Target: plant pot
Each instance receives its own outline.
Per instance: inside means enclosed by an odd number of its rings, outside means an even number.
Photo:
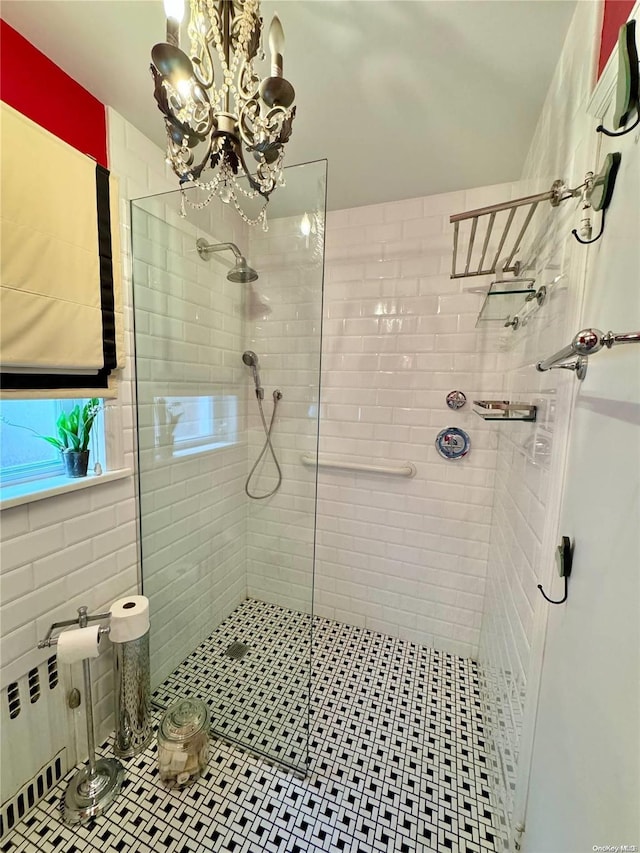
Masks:
[[[90,450],[81,451],[67,450],[61,453],[63,462],[65,469],[65,474],[67,477],[76,478],[87,476],[88,465]]]

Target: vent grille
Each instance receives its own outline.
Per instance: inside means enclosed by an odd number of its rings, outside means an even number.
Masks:
[[[28,686],[31,705],[37,702],[41,695],[40,688],[40,680],[39,673],[37,668],[33,668],[28,673]]]
[[[64,754],[66,750],[63,748],[47,765],[43,766],[36,776],[27,783],[12,797],[3,804],[0,810],[0,840],[15,827],[18,822],[58,783],[64,774],[65,758]]]
[[[21,709],[21,705],[19,687],[17,682],[13,682],[8,685],[7,691],[7,695],[9,714],[10,719],[15,719],[20,713]]]
[[[59,681],[58,671],[57,664],[57,660],[56,656],[53,656],[48,659],[47,664],[48,681],[50,690],[53,690],[57,685]]]

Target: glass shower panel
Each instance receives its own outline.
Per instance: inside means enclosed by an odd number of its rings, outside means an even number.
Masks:
[[[152,684],[155,704],[163,708],[179,696],[198,696],[209,704],[213,732],[304,773],[307,763],[316,494],[316,469],[303,455],[313,458],[317,447],[321,335],[326,169],[324,161],[286,169],[286,187],[279,188],[270,204],[268,232],[247,226],[234,210],[216,200],[202,210],[187,208],[187,218],[181,217],[181,193],[174,192],[137,200],[131,204],[137,393],[140,514],[143,590],[150,600]]]

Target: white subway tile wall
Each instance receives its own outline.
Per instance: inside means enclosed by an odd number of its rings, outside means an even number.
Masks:
[[[532,645],[547,605],[536,587],[552,578],[564,457],[567,445],[570,407],[576,384],[573,374],[567,371],[536,372],[535,363],[565,346],[574,334],[581,289],[585,251],[569,234],[578,223],[578,201],[570,200],[554,210],[546,203],[537,214],[520,256],[529,259],[525,273],[549,289],[546,303],[517,330],[502,331],[499,364],[505,376],[505,398],[534,403],[538,408],[536,424],[500,424],[496,474],[495,499],[489,550],[487,585],[479,655],[484,684],[485,716],[493,749],[495,806],[501,817],[501,829],[506,835],[524,815],[514,813],[516,786],[525,785],[529,766],[519,766],[521,739],[526,714],[535,714],[534,683],[536,662],[532,657]],[[590,50],[597,42],[597,11],[592,4],[579,4],[533,139],[517,194],[523,196],[548,190],[555,178],[564,178],[570,186],[580,185],[587,170],[593,168],[587,148],[594,135],[585,115],[591,87]]]
[[[473,658],[477,653],[482,612],[493,494],[497,430],[471,412],[472,399],[493,398],[502,389],[502,377],[496,368],[498,352],[481,346],[483,337],[474,327],[483,296],[462,291],[464,286],[489,284],[487,278],[451,281],[452,230],[449,215],[511,193],[510,185],[499,186],[328,213],[327,231],[320,437],[320,453],[337,460],[396,465],[411,461],[418,470],[414,479],[321,469],[319,485],[315,610],[319,615]],[[452,463],[439,457],[434,445],[437,433],[448,425],[466,429],[472,438],[469,457]],[[467,394],[468,406],[454,413],[446,407],[445,395],[456,388]]]
[[[264,411],[267,425],[272,417],[274,389],[282,392],[272,433],[272,441],[283,475],[279,489],[271,498],[247,500],[247,580],[248,596],[303,612],[311,612],[313,588],[315,501],[316,483],[315,470],[302,464],[302,454],[315,454],[317,447],[323,276],[322,241],[324,230],[324,164],[316,163],[299,167],[302,174],[312,171],[321,189],[321,198],[307,197],[308,213],[314,224],[314,232],[307,239],[300,231],[301,215],[270,219],[269,232],[252,231],[249,244],[252,261],[260,276],[253,288],[258,300],[268,308],[246,313],[246,347],[256,352],[260,360],[261,379],[265,394]],[[252,383],[247,384],[248,438],[247,475],[259,457],[265,443],[265,436]],[[253,495],[265,495],[277,485],[279,475],[268,449],[248,485]],[[287,186],[293,190],[301,172],[288,169]]]
[[[176,211],[179,201],[175,193],[132,204],[133,263],[138,381],[138,408],[142,559],[144,568],[143,589],[150,600],[152,689],[164,680],[246,596],[246,500],[243,490],[247,461],[245,395],[245,382],[240,355],[243,345],[243,286],[226,280],[231,254],[212,254],[207,262],[196,253],[196,240],[203,237],[209,243],[245,243],[244,224],[237,216],[234,227],[224,224],[223,209],[215,204],[199,214],[198,221],[207,223],[207,232],[180,218]]]

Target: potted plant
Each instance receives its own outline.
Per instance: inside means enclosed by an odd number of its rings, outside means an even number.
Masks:
[[[39,436],[60,450],[66,475],[74,478],[87,476],[89,453],[88,446],[92,427],[100,408],[99,399],[93,398],[81,407],[78,403],[70,412],[62,412],[56,422],[57,436]]]

